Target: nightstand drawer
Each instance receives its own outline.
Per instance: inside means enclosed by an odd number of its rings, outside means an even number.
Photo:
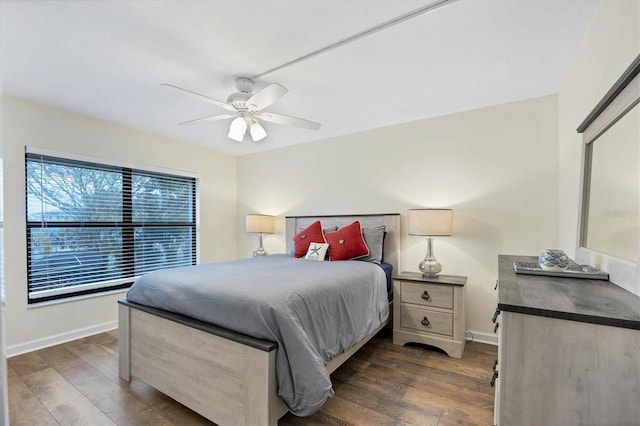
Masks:
[[[418,330],[418,331],[434,333],[450,336],[453,334],[453,315],[450,313],[439,312],[402,306],[400,314],[400,328]]]
[[[449,285],[445,285],[418,283],[406,281],[401,281],[401,300],[403,303],[407,303],[451,309],[453,308],[453,288]]]

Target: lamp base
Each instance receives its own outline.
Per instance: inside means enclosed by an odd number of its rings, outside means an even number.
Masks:
[[[436,277],[442,270],[442,264],[438,263],[433,253],[432,238],[430,235],[427,239],[428,243],[428,248],[427,253],[423,261],[419,264],[418,269],[422,272],[424,277],[431,278]]]
[[[267,255],[267,252],[264,250],[262,240],[262,233],[259,233],[259,246],[253,253],[253,257],[263,256]]]
[[[267,255],[267,252],[261,247],[260,247],[255,251],[253,253],[253,257],[256,257],[263,256]]]
[[[418,267],[421,272],[422,272],[424,277],[431,278],[436,277],[442,270],[442,265],[435,260],[435,258],[431,259],[425,258],[425,260],[420,263]]]

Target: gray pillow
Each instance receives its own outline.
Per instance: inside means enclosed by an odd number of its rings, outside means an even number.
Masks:
[[[381,263],[383,255],[383,246],[386,227],[384,224],[373,228],[363,228],[362,231],[365,242],[369,248],[370,254],[357,260],[372,262],[379,264]]]

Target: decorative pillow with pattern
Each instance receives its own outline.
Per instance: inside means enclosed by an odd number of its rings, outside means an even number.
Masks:
[[[329,244],[329,255],[330,261],[357,259],[369,255],[369,249],[364,240],[362,233],[361,225],[359,221],[354,222],[334,232],[325,233],[326,240]]]
[[[312,242],[319,243],[327,243],[323,231],[320,221],[316,221],[301,231],[293,237],[294,247],[294,256],[297,258],[303,257],[307,254],[309,247]]]
[[[313,242],[309,244],[309,248],[305,256],[305,259],[320,261],[324,261],[326,256],[327,251],[330,245],[326,243],[317,243]]]

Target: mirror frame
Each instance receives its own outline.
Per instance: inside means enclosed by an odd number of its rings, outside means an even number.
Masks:
[[[583,134],[582,163],[577,245],[576,252],[576,262],[583,264],[588,264],[609,273],[610,281],[640,297],[640,246],[638,250],[636,263],[591,249],[586,247],[586,238],[590,184],[593,142],[597,139],[640,102],[640,54],[633,62],[578,127],[577,132]]]

